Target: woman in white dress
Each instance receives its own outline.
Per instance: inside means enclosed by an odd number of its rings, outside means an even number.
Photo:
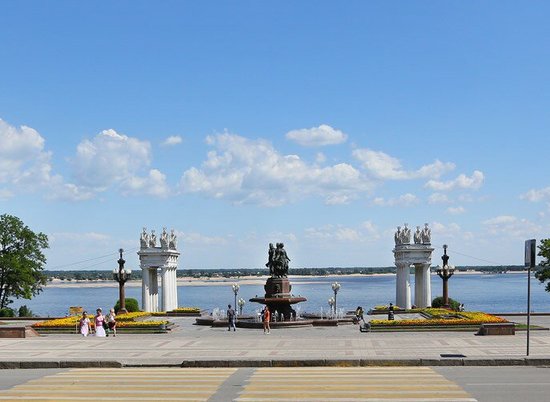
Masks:
[[[104,327],[105,318],[102,313],[102,309],[98,308],[96,312],[95,321],[95,332],[97,337],[105,337],[106,333]]]
[[[80,327],[80,331],[81,335],[85,337],[90,333],[91,333],[91,324],[86,311],[84,311],[81,318],[79,323]]]

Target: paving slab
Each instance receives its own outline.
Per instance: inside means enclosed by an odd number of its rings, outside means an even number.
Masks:
[[[108,338],[84,337],[74,334],[52,335],[21,339],[0,339],[0,368],[34,367],[38,368],[142,366],[222,366],[243,367],[247,366],[346,365],[536,365],[550,363],[550,331],[531,331],[529,362],[526,358],[526,332],[518,332],[512,336],[476,336],[474,332],[377,332],[361,333],[357,325],[275,329],[268,335],[257,329],[240,329],[228,332],[225,328],[215,328],[193,325],[195,319],[178,317],[171,319],[177,326],[175,330],[166,334],[126,334]],[[446,358],[441,355],[464,355],[463,359]]]

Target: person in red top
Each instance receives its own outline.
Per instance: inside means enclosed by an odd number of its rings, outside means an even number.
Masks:
[[[263,321],[263,323],[264,333],[270,334],[270,325],[271,313],[267,305],[266,305],[262,313]]]

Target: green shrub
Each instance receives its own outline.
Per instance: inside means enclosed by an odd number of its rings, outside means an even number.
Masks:
[[[8,307],[3,307],[5,308],[0,309],[0,317],[15,317],[16,315],[14,310]]]
[[[439,308],[443,307],[444,303],[444,298],[440,296],[435,298],[432,302],[432,307],[435,308]],[[452,310],[457,311],[458,311],[461,303],[451,298],[449,298],[449,305]]]
[[[25,305],[23,305],[19,308],[18,312],[18,316],[21,317],[33,317],[33,312]]]
[[[139,312],[140,310],[138,301],[134,298],[125,298],[125,306],[127,311],[130,312]],[[117,313],[120,308],[120,304],[119,301],[117,301],[114,307],[114,308]]]

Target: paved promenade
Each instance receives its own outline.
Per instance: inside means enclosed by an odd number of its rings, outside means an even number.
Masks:
[[[344,365],[354,366],[385,365],[550,365],[550,331],[531,331],[531,355],[526,359],[526,332],[519,332],[514,336],[477,336],[472,332],[380,332],[360,333],[357,326],[291,328],[274,330],[268,336],[258,329],[239,329],[229,332],[224,328],[213,328],[193,325],[195,319],[187,318],[170,319],[178,326],[169,334],[139,335],[121,334],[116,337],[100,338],[90,337],[84,338],[78,335],[54,335],[21,339],[0,339],[0,367],[7,368],[130,366],[189,366],[232,367]],[[548,326],[550,317],[534,317],[532,323]],[[512,320],[523,321],[523,317],[508,317]],[[462,355],[466,357],[443,357],[446,355]]]

